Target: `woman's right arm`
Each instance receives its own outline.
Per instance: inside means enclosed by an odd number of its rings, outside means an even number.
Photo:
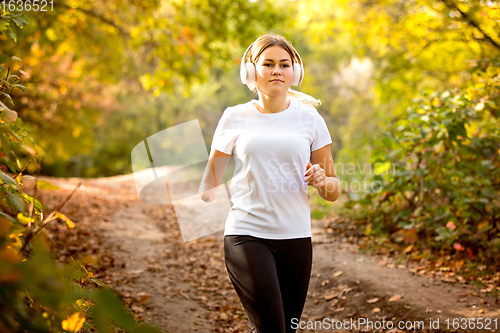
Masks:
[[[215,200],[218,186],[221,184],[222,178],[223,175],[228,162],[231,155],[226,154],[217,150],[212,149],[210,155],[200,186],[200,190],[199,191],[201,199],[206,202],[211,202]]]

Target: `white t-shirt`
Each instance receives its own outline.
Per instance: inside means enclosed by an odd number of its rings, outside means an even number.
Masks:
[[[332,143],[327,126],[323,118],[314,107],[292,100],[288,108],[282,112],[270,114],[258,112],[253,103],[257,100],[252,100],[246,103],[227,108],[224,112],[215,131],[211,148],[227,154],[232,154],[236,163],[234,174],[231,180],[232,206],[226,219],[224,235],[247,235],[270,239],[283,239],[311,237],[310,209],[307,194],[308,186],[304,179],[304,175],[311,152]]]

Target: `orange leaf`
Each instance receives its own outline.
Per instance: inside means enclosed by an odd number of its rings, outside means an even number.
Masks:
[[[411,251],[413,248],[413,244],[409,245],[404,251],[406,253],[412,252]]]
[[[389,299],[389,302],[393,302],[397,301],[401,298],[402,298],[403,295],[402,295],[396,294],[398,295],[395,295]]]
[[[337,277],[341,275],[342,273],[343,275],[343,271],[336,271],[333,275],[333,277]]]
[[[457,242],[453,244],[454,249],[458,251],[463,251],[466,249],[459,243]]]
[[[327,294],[329,295],[325,295],[324,298],[327,301],[329,301],[333,299],[338,297],[340,295],[336,294]]]
[[[22,274],[20,271],[16,270],[12,270],[12,271],[3,269],[5,270],[0,271],[0,284],[7,284],[14,283],[21,279],[22,278]]]
[[[455,230],[456,228],[455,223],[454,225],[453,221],[449,221],[446,225],[446,227],[450,230]]]
[[[0,237],[2,237],[7,234],[10,230],[12,226],[11,222],[6,218],[2,217],[0,217]]]
[[[487,221],[479,223],[478,228],[478,230],[482,232],[487,230],[488,226],[489,226],[489,222]]]
[[[29,73],[24,71],[20,69],[19,72],[25,76],[25,77],[29,79],[30,78],[30,74]]]
[[[21,254],[11,246],[7,246],[7,247],[0,251],[0,259],[1,259],[10,263],[14,263],[15,264],[21,262],[23,259],[23,255]]]
[[[418,235],[415,229],[409,229],[411,230],[406,230],[404,233],[404,241],[407,243],[415,243],[418,239]]]

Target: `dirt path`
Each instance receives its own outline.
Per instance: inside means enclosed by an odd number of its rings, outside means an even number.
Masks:
[[[71,191],[80,180],[84,185],[78,195],[85,199],[85,195],[101,196],[103,200],[113,200],[114,206],[110,215],[96,221],[93,226],[108,243],[109,253],[117,263],[107,274],[105,281],[113,285],[121,294],[139,319],[152,322],[167,332],[173,333],[194,332],[248,332],[245,314],[228,279],[223,262],[222,231],[196,240],[184,242],[171,205],[149,205],[138,200],[132,175],[84,180],[45,178],[61,186],[61,190]],[[360,254],[355,246],[327,236],[323,221],[313,221],[313,240],[314,252],[313,271],[307,300],[299,332],[403,332],[408,331],[431,332],[449,332],[454,318],[500,318],[500,305],[495,298],[470,286],[456,283],[445,283],[440,279],[421,276],[417,268],[392,264],[390,258],[377,257]],[[363,322],[363,318],[371,320],[375,328],[366,330],[366,325],[334,330],[328,328],[327,323],[336,320]],[[424,327],[417,330],[398,330],[396,325],[400,322],[423,321]],[[190,210],[184,210],[195,219],[206,214],[214,214],[202,206],[190,206]],[[430,329],[430,319],[435,323],[438,318],[441,328]],[[375,329],[385,321],[387,329]],[[389,320],[394,324],[394,329],[389,329]],[[462,332],[479,330],[458,329]],[[482,328],[481,332],[495,331]]]

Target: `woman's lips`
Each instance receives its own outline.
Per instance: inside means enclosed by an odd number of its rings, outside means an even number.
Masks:
[[[282,80],[274,79],[276,80],[272,80],[269,82],[284,82]]]

